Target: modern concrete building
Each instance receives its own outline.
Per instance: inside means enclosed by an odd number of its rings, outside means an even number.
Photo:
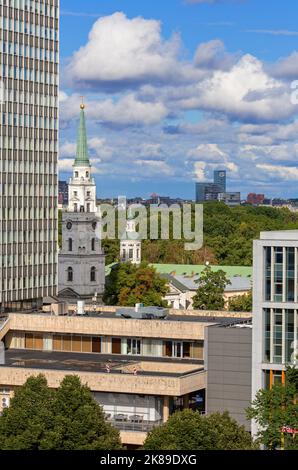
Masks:
[[[90,301],[94,298],[100,299],[104,291],[105,281],[105,259],[101,244],[101,216],[96,204],[96,186],[91,174],[91,166],[88,153],[84,105],[81,104],[80,120],[77,143],[77,152],[73,167],[73,175],[69,183],[69,198],[68,209],[62,215],[62,248],[59,254],[59,299],[76,299]]]
[[[277,381],[285,382],[285,370],[287,365],[297,364],[298,316],[298,230],[291,231],[262,232],[259,240],[254,242],[253,293],[253,311],[252,380],[252,400],[259,389],[271,387]],[[253,434],[257,431],[255,423],[253,423]]]
[[[0,248],[0,302],[2,310],[11,311],[31,309],[41,304],[44,296],[56,295],[57,285],[57,180],[59,49],[59,0],[13,0],[2,0],[0,4],[0,87],[1,91],[0,104],[1,115],[0,126]]]
[[[236,419],[240,425],[244,425],[247,430],[251,431],[251,422],[247,420],[246,413],[246,409],[251,405],[251,375],[252,353],[252,330],[251,319],[246,323],[222,325],[217,325],[207,328],[205,339],[205,358],[206,356],[205,367],[207,374],[206,401],[206,413],[221,412],[228,410],[232,418]]]
[[[138,446],[142,445],[148,431],[166,421],[174,411],[184,408],[190,408],[205,413],[205,394],[207,381],[205,363],[206,330],[213,325],[229,325],[249,322],[248,315],[227,315],[222,312],[195,312],[191,314],[159,308],[124,308],[102,307],[95,313],[90,305],[87,315],[72,315],[71,306],[67,315],[54,315],[52,310],[25,315],[11,313],[5,321],[0,324],[0,341],[4,342],[6,348],[4,360],[0,361],[0,409],[4,399],[7,407],[15,388],[23,384],[29,376],[41,373],[45,375],[51,388],[56,388],[66,374],[76,374],[89,386],[96,399],[102,405],[108,420],[121,430],[121,437],[124,444]]]

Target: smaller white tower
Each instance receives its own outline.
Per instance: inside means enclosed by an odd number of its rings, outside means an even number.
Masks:
[[[139,235],[136,229],[136,223],[134,219],[129,215],[127,220],[126,231],[124,235],[121,240],[120,247],[120,259],[122,263],[129,262],[136,265],[141,265],[141,242],[139,239]]]

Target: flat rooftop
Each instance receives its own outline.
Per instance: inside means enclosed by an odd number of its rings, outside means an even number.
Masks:
[[[297,241],[298,243],[298,230],[281,230],[279,231],[265,231],[260,233],[260,240],[270,240],[274,241],[278,240],[283,241]]]
[[[110,369],[110,374],[126,374],[133,375],[136,369],[138,375],[169,377],[179,377],[194,373],[195,372],[204,372],[203,360],[168,358],[152,358],[136,356],[121,356],[98,354],[58,352],[47,352],[39,351],[10,349],[5,352],[5,364],[0,365],[0,367],[25,368],[31,369],[54,370],[73,372],[84,372],[107,373],[107,363]]]
[[[95,318],[102,318],[120,320],[136,320],[142,322],[167,321],[179,322],[194,323],[212,323],[228,325],[231,324],[245,323],[250,322],[252,317],[243,318],[242,316],[237,317],[237,312],[232,312],[234,316],[229,316],[229,313],[225,316],[208,315],[204,316],[203,315],[183,314],[179,315],[173,314],[168,314],[165,318],[157,317],[152,319],[144,318],[145,319],[134,317],[129,318],[129,317],[120,315],[115,312],[104,312],[98,311],[96,312],[88,311],[83,315],[78,315],[78,314],[69,312],[68,314],[58,315],[58,317],[64,317]],[[35,315],[49,317],[49,316],[54,317],[55,315],[49,312],[37,311],[39,312],[27,312],[22,313],[18,312],[18,314],[23,315]]]

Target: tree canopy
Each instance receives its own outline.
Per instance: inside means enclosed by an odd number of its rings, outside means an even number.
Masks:
[[[11,401],[11,406],[5,410],[0,418],[0,450],[113,450],[122,449],[118,431],[106,421],[101,406],[96,402],[87,386],[81,384],[79,377],[71,375],[64,378],[57,390],[50,389],[44,376],[40,375],[36,377],[30,377],[23,386],[16,390],[15,395]]]
[[[263,389],[258,392],[251,406],[247,411],[249,419],[254,419],[259,427],[258,437],[260,441],[267,449],[272,450],[279,448],[283,448],[287,450],[293,449],[298,450],[298,434],[282,433],[282,429],[285,425],[290,428],[298,430],[298,369],[293,367],[289,367],[286,372],[286,376],[285,385],[279,382],[274,384],[271,389]]]
[[[202,271],[199,281],[199,286],[197,290],[196,294],[193,298],[193,308],[201,310],[223,310],[225,305],[224,294],[225,289],[230,283],[225,272],[221,270],[213,271],[209,265]]]
[[[183,410],[172,415],[167,422],[149,433],[144,444],[144,449],[157,451],[160,450],[227,450],[250,450],[258,447],[253,442],[249,433],[233,419],[229,416],[228,412],[211,414],[206,416],[202,416],[197,412],[190,410]]]
[[[142,263],[139,267],[130,263],[122,263],[124,264],[119,264],[113,268],[108,280],[104,297],[105,303],[112,305],[133,306],[137,303],[142,303],[146,306],[166,306],[166,303],[162,299],[168,290],[167,281],[160,276],[153,267],[148,266],[146,263]]]
[[[252,295],[252,291],[251,291],[247,294],[241,295],[233,297],[229,299],[228,306],[229,311],[240,312],[252,312],[252,299],[253,301]]]
[[[144,240],[142,244],[142,259],[148,263],[203,264],[207,261],[214,265],[252,266],[252,241],[259,238],[261,231],[298,229],[298,215],[285,208],[243,206],[229,207],[222,202],[211,201],[204,204],[204,222],[203,226],[204,236],[204,245],[201,249],[187,252],[184,248],[185,240],[173,240],[171,226],[169,240]],[[103,245],[106,253],[107,265],[119,260],[119,240],[104,240]],[[59,241],[61,245],[61,232],[62,224],[59,223]]]

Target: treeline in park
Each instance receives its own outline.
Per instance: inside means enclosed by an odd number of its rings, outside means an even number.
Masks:
[[[298,215],[285,208],[260,207],[246,206],[228,207],[224,203],[214,202],[204,203],[204,221],[203,225],[204,235],[204,245],[201,249],[194,251],[187,251],[183,248],[186,240],[173,240],[172,227],[172,217],[170,213],[170,227],[169,240],[144,240],[142,244],[142,259],[148,263],[181,264],[204,264],[207,260],[210,264],[219,265],[252,266],[252,243],[254,239],[258,239],[261,231],[284,230],[298,229]],[[119,240],[102,240],[106,255],[106,264],[110,264],[119,260]],[[59,222],[59,242],[61,245],[61,213]],[[194,206],[192,224],[194,228]]]

